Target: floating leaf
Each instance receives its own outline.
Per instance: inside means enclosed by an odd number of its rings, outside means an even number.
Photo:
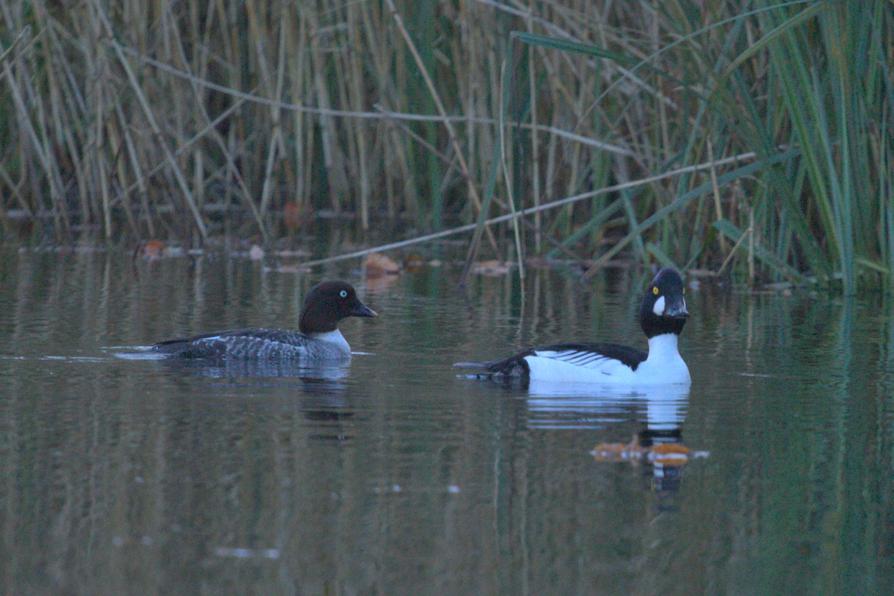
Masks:
[[[401,269],[398,263],[386,255],[379,253],[373,253],[366,256],[364,263],[367,278],[387,275],[396,275],[400,273]]]

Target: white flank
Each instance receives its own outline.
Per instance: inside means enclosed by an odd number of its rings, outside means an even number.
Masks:
[[[586,352],[571,350],[565,351],[537,351],[532,355],[525,358],[530,370],[530,379],[541,381],[580,383],[603,383],[632,382],[634,378],[634,370],[617,360],[608,358],[592,352]]]
[[[649,339],[649,350],[647,359],[634,370],[618,360],[608,358],[597,353],[573,350],[557,351],[538,351],[525,358],[530,370],[530,380],[535,381],[574,383],[617,384],[631,386],[665,384],[690,384],[691,380],[688,368],[677,350],[678,337],[674,334],[663,334]]]

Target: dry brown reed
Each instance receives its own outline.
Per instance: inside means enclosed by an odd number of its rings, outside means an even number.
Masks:
[[[290,200],[332,210],[358,209],[363,226],[368,226],[371,197],[391,216],[402,213],[434,220],[465,205],[464,193],[479,210],[478,188],[499,138],[499,67],[514,20],[500,17],[504,10],[487,2],[427,2],[403,4],[305,2],[277,7],[250,1],[240,8],[223,2],[202,3],[122,2],[113,8],[95,0],[71,7],[40,1],[33,3],[6,3],[2,16],[9,30],[26,39],[27,51],[6,52],[3,94],[14,102],[6,132],[18,152],[1,161],[10,196],[28,196],[28,213],[51,214],[64,230],[73,224],[101,224],[107,237],[115,236],[120,225],[139,236],[155,235],[172,222],[163,223],[165,213],[184,213],[203,238],[210,214],[233,205],[226,199],[237,198],[259,231],[270,226],[267,216]],[[532,125],[554,139],[547,170],[553,172],[568,151],[570,179],[559,185],[557,195],[573,193],[581,168],[579,143],[630,152],[592,138],[567,113],[557,112],[548,126],[533,120]],[[394,124],[400,113],[430,116],[412,138]],[[585,5],[547,6],[535,22],[550,23],[553,14],[566,21]],[[403,22],[418,30],[421,23],[435,43],[419,53]],[[556,72],[574,63],[562,56],[546,56],[546,70]],[[444,149],[452,163],[433,163],[427,147]],[[578,66],[566,75],[570,83],[587,72]],[[454,190],[458,176],[464,179],[466,193]],[[448,94],[453,120],[439,93]],[[397,42],[401,29],[410,55]],[[464,126],[462,140],[454,125]],[[563,85],[555,93],[569,94]]]
[[[74,3],[20,0],[0,3],[0,217],[36,220],[60,241],[98,229],[107,240],[174,237],[195,243],[224,234],[268,241],[288,233],[281,213],[348,213],[365,230],[384,218],[408,220],[416,233],[477,221],[493,252],[551,251],[604,263],[624,248],[639,260],[782,277],[803,270],[853,286],[858,270],[889,279],[894,259],[894,209],[891,205],[892,17],[881,0],[850,8],[828,2],[594,2],[590,0],[399,0],[268,2],[96,0]],[[547,202],[637,180],[653,180],[616,195],[601,192],[548,211],[538,207]],[[737,165],[702,167],[748,151],[774,165],[731,176]],[[515,209],[532,214],[522,229],[481,227]],[[806,121],[818,127],[819,149],[793,153],[786,162],[772,161],[811,134]],[[849,58],[854,58],[852,89],[834,86]],[[748,233],[749,259],[734,254]],[[677,168],[688,172],[675,178],[660,175]]]

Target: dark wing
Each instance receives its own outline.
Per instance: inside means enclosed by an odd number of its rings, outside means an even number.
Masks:
[[[153,345],[154,350],[168,355],[186,358],[219,358],[227,356],[242,358],[261,358],[295,356],[300,356],[306,344],[307,337],[299,332],[273,329],[245,329],[243,330],[232,330],[164,341]]]
[[[529,367],[525,357],[535,355],[546,358],[551,358],[582,366],[586,366],[610,359],[618,361],[634,370],[648,357],[646,352],[625,346],[607,343],[568,343],[534,347],[502,360],[483,362],[461,362],[453,365],[457,368],[478,370],[477,376],[488,378],[494,377],[505,378],[526,378],[529,372]]]
[[[559,359],[574,364],[585,366],[601,360],[609,359],[618,361],[635,371],[642,362],[646,360],[648,354],[641,350],[622,345],[607,343],[568,343],[537,347],[530,351],[540,356]]]

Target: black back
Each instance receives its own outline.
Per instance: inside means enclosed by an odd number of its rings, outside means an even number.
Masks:
[[[647,358],[647,353],[641,350],[613,343],[565,343],[537,347],[529,349],[502,360],[482,363],[480,367],[490,373],[508,376],[526,376],[529,372],[529,368],[525,358],[533,355],[537,352],[551,351],[558,352],[579,352],[581,361],[597,358],[605,358],[617,360],[634,370]]]

